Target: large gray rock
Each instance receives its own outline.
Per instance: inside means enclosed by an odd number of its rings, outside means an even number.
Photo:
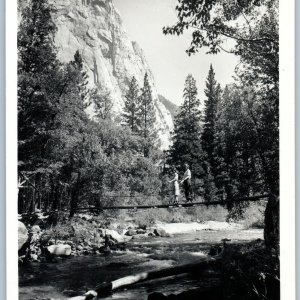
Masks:
[[[154,228],[154,234],[157,236],[164,237],[168,237],[172,236],[163,229],[156,228],[155,230]]]
[[[137,231],[132,229],[129,229],[125,234],[125,235],[130,236],[136,235],[137,233]]]
[[[27,240],[28,238],[28,231],[26,227],[22,222],[18,221],[18,250],[22,249],[21,248]]]
[[[107,229],[106,231],[106,235],[110,236],[110,237],[114,242],[119,243],[123,243],[128,241],[133,237],[122,235],[121,235],[116,231],[115,230],[111,230]]]
[[[159,99],[155,85],[153,76],[143,52],[137,43],[130,40],[125,30],[119,13],[115,8],[112,0],[49,0],[57,10],[54,16],[56,25],[58,29],[56,34],[55,41],[58,51],[58,58],[63,62],[68,62],[73,60],[75,52],[78,50],[82,56],[85,70],[88,76],[89,88],[97,87],[101,94],[109,92],[114,102],[113,110],[118,114],[122,110],[126,93],[130,82],[133,76],[136,78],[140,86],[142,86],[145,73],[148,72],[156,113],[156,126],[161,142],[161,147],[164,149],[168,148],[170,141],[170,134],[173,130],[173,121],[170,113]],[[19,20],[21,15],[21,8],[23,8],[28,0],[19,0]],[[88,112],[93,116],[93,109]]]
[[[62,244],[58,244],[56,245],[51,245],[47,247],[48,252],[52,255],[57,256],[69,256],[71,253],[71,247],[70,245]]]

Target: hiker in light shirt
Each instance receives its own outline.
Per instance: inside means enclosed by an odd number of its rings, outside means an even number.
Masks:
[[[169,181],[169,183],[173,183],[173,188],[174,202],[172,203],[177,204],[178,204],[178,198],[180,194],[178,179],[178,173],[176,169],[177,168],[172,168],[172,172],[174,176],[173,179]]]
[[[192,202],[192,198],[191,183],[191,172],[187,163],[185,163],[185,172],[183,178],[180,183],[182,184],[183,182],[185,194],[186,200],[188,202]]]

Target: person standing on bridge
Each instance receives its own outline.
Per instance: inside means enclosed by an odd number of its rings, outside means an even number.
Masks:
[[[185,172],[183,178],[180,183],[184,185],[185,196],[186,198],[186,202],[192,202],[192,198],[191,183],[191,172],[187,163],[184,164],[185,170]]]
[[[174,200],[174,204],[178,204],[178,198],[180,194],[178,179],[178,173],[176,168],[174,168],[176,167],[172,168],[172,172],[174,176],[172,180],[168,182],[172,183],[173,181],[173,186]]]

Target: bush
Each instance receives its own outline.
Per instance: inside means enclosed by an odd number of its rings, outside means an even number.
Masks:
[[[258,202],[254,202],[250,203],[249,207],[245,210],[244,215],[243,223],[245,224],[246,228],[264,228],[264,213],[266,205],[266,201],[260,201]]]

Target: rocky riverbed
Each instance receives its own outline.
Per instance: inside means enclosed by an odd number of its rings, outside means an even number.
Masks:
[[[111,217],[101,215],[85,214],[77,214],[70,220],[66,214],[54,215],[39,214],[20,216],[19,221],[19,299],[23,300],[42,299],[68,299],[74,296],[83,295],[87,290],[92,290],[101,283],[118,279],[122,277],[139,273],[193,263],[198,260],[222,253],[222,267],[218,270],[219,274],[210,271],[205,275],[201,274],[201,278],[192,276],[187,274],[168,278],[158,279],[137,284],[127,289],[120,289],[106,299],[140,299],[144,300],[165,299],[198,299],[200,295],[206,299],[220,300],[217,293],[223,293],[222,287],[224,279],[230,288],[225,293],[234,294],[232,299],[241,299],[238,293],[243,285],[242,293],[254,295],[252,289],[248,289],[248,284],[240,273],[240,265],[249,276],[263,296],[266,290],[275,292],[279,295],[278,288],[274,289],[274,284],[278,286],[278,259],[271,253],[265,251],[263,240],[263,229],[251,228],[244,223],[231,223],[219,221],[187,222],[142,222],[135,219]],[[215,297],[206,298],[205,293],[213,296],[215,291]],[[268,288],[267,281],[272,283]]]
[[[213,224],[202,224],[211,228],[201,230],[192,229],[183,233],[173,233],[170,237],[148,236],[140,234],[133,235],[127,243],[124,250],[116,250],[109,253],[98,253],[86,255],[71,255],[67,257],[57,257],[51,261],[31,262],[27,264],[21,264],[19,270],[19,299],[23,300],[36,299],[66,299],[73,296],[81,295],[88,290],[94,289],[98,285],[103,282],[117,279],[121,277],[146,271],[155,270],[192,262],[208,255],[213,247],[224,244],[220,241],[224,238],[231,240],[227,243],[245,243],[262,238],[263,234],[261,229],[244,230],[235,228],[232,224],[225,229],[214,230],[210,227],[217,225]],[[214,274],[209,274],[201,281],[196,277],[184,275],[138,284],[130,288],[120,290],[104,299],[137,299],[146,300],[151,293],[177,294],[183,293],[187,290],[201,289],[220,284],[220,277]],[[176,223],[166,226],[167,230],[171,228],[175,232],[174,227],[178,227],[181,223]],[[157,227],[161,228],[166,225],[161,224]],[[152,232],[153,228],[145,230]]]
[[[19,263],[51,261],[59,257],[109,253],[110,251],[123,250],[126,248],[126,244],[131,240],[144,240],[150,237],[164,237],[168,238],[176,234],[208,230],[236,230],[243,229],[243,225],[234,223],[212,221],[208,221],[203,223],[194,222],[190,223],[173,223],[169,224],[158,222],[150,226],[142,225],[138,225],[131,221],[119,223],[115,219],[108,223],[99,222],[99,217],[87,214],[79,214],[71,220],[56,220],[56,224],[52,224],[48,217],[38,214],[32,219],[25,218],[19,221]]]

